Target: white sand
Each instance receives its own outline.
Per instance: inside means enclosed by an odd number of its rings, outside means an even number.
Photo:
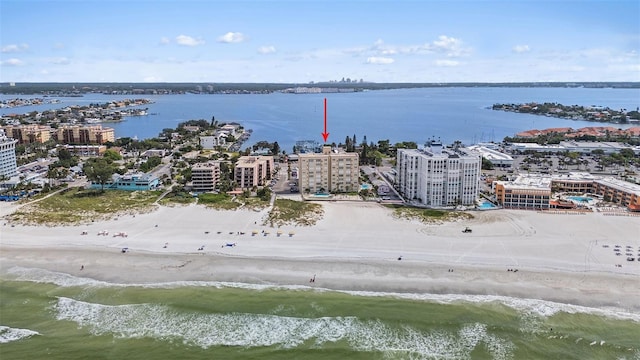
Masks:
[[[213,211],[197,205],[176,208],[160,207],[157,211],[80,226],[40,227],[4,224],[0,229],[0,268],[4,271],[14,266],[42,268],[109,281],[130,283],[187,280],[209,280],[308,285],[310,276],[316,275],[314,286],[338,289],[503,295],[548,300],[599,307],[611,306],[640,312],[640,262],[626,262],[625,246],[631,246],[635,258],[640,250],[640,217],[622,216],[605,216],[600,213],[569,215],[504,210],[473,212],[476,219],[441,225],[427,225],[414,221],[393,219],[391,210],[374,203],[350,202],[323,202],[324,218],[312,227],[283,226],[281,236],[277,236],[278,229],[260,225],[268,211]],[[622,256],[616,256],[613,249],[616,244],[622,247]],[[128,237],[112,237],[115,232],[126,232]],[[461,233],[467,225],[473,229],[472,233]],[[97,236],[102,229],[110,232],[108,236]],[[235,247],[225,247],[226,243],[237,243]],[[130,249],[126,254],[120,253],[123,247]]]

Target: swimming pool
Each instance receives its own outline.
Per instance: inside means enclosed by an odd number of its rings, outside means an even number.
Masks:
[[[309,197],[322,198],[328,198],[333,196],[330,194],[313,194],[308,196],[311,196]]]
[[[572,200],[578,202],[587,203],[593,200],[594,199],[590,197],[580,196],[568,196],[567,199]]]
[[[482,210],[489,209],[497,209],[497,206],[487,201],[483,201],[478,205],[478,209],[484,209]]]

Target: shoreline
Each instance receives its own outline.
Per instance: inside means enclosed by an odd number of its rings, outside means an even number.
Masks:
[[[640,233],[640,224],[635,217],[607,217],[595,213],[579,216],[510,210],[474,212],[475,219],[432,225],[392,217],[390,209],[367,203],[321,203],[325,211],[324,218],[312,227],[287,226],[280,228],[284,235],[276,236],[277,228],[260,225],[268,211],[216,211],[193,205],[175,208],[161,207],[150,213],[131,215],[84,225],[49,227],[43,226],[3,225],[0,236],[0,277],[11,280],[19,269],[41,269],[109,283],[131,285],[197,281],[238,283],[275,286],[301,286],[341,291],[357,291],[379,293],[506,296],[521,299],[534,299],[604,309],[615,309],[640,314],[639,296],[640,264],[627,262],[613,254],[613,239],[627,239],[620,244],[640,249],[640,241],[634,234]],[[98,236],[98,231],[128,232],[128,237]],[[471,235],[459,231],[466,226],[474,228]],[[604,242],[611,244],[611,248],[603,248]],[[624,262],[622,267],[614,266],[619,262]]]

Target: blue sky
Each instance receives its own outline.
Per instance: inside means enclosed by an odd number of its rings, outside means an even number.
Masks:
[[[269,1],[194,1],[0,0],[0,82],[297,82],[324,81],[348,78],[379,82],[510,82],[533,81],[640,81],[640,0],[577,1],[402,1],[315,1],[307,0]]]

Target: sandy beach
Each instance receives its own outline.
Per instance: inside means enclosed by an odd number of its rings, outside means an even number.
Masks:
[[[632,252],[635,259],[640,252],[640,216],[607,216],[602,213],[574,214],[557,214],[510,210],[473,211],[474,219],[433,225],[392,217],[392,210],[375,203],[351,202],[323,202],[324,216],[314,227],[283,226],[279,229],[262,224],[269,210],[214,211],[197,205],[182,207],[160,207],[151,213],[125,216],[84,225],[51,227],[17,225],[3,220],[0,235],[0,269],[4,275],[14,267],[39,268],[116,283],[151,283],[181,281],[220,281],[262,284],[302,285],[329,289],[418,293],[498,295],[640,312],[640,263],[627,261],[626,251]],[[13,210],[8,205],[3,204],[3,215]],[[614,250],[618,244],[623,254],[616,257]],[[473,233],[461,232],[468,225]],[[113,235],[123,231],[127,237]],[[109,235],[97,235],[106,230]]]

